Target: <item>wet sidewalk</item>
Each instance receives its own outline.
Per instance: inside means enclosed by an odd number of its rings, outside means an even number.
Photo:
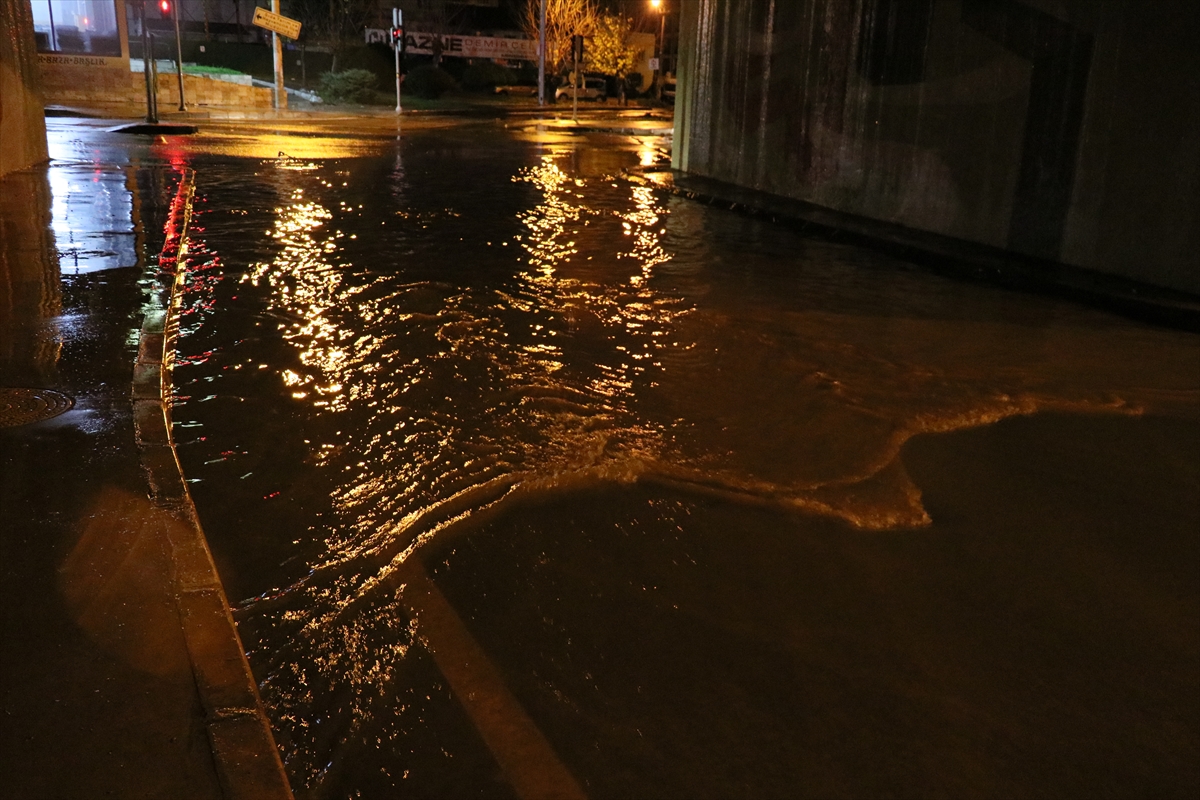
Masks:
[[[0,781],[6,796],[26,798],[195,798],[288,796],[273,749],[220,731],[256,729],[271,743],[260,713],[226,714],[213,693],[240,687],[256,700],[218,585],[201,595],[187,592],[188,566],[180,562],[181,544],[197,531],[179,504],[168,508],[146,474],[149,409],[161,411],[155,374],[144,388],[143,414],[136,425],[130,395],[136,360],[163,343],[151,330],[163,317],[148,294],[147,265],[154,265],[170,219],[173,175],[164,165],[130,162],[85,164],[68,159],[0,179],[0,555],[4,606],[0,743]]]

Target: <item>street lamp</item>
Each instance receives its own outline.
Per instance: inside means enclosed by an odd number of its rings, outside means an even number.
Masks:
[[[657,45],[657,68],[655,72],[655,93],[658,100],[662,99],[662,90],[664,67],[663,46],[665,27],[665,22],[666,8],[663,0],[649,0],[651,8],[660,15],[660,28]]]

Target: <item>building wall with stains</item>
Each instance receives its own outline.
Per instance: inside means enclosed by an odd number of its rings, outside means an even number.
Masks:
[[[696,0],[682,4],[674,166],[684,171],[876,219],[1193,292],[1200,289],[1200,49],[1193,45],[1200,26],[1200,4],[1190,0],[765,0]]]
[[[38,71],[31,12],[27,0],[0,0],[0,176],[44,161],[48,158],[42,100],[38,86]]]

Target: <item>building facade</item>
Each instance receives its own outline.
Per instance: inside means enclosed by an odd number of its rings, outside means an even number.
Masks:
[[[26,0],[31,7],[43,91],[48,102],[68,104],[107,96],[121,101],[136,99],[135,84],[131,82],[125,0]]]

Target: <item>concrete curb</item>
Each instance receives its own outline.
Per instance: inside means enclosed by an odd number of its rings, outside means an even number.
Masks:
[[[219,577],[179,464],[171,433],[170,406],[174,338],[178,330],[178,293],[183,281],[182,259],[186,251],[186,232],[190,216],[193,187],[191,170],[183,173],[166,226],[167,238],[154,275],[142,326],[132,388],[135,434],[151,490],[151,500],[169,518],[166,527],[178,611],[224,797],[249,800],[291,800],[293,796]]]

